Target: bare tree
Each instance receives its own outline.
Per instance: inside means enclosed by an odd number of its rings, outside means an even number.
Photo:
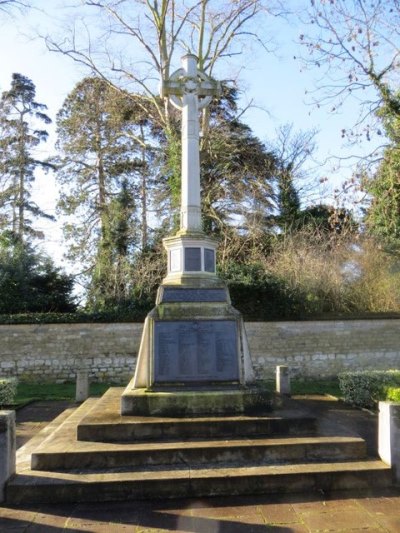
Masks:
[[[320,70],[319,78],[312,98],[317,105],[330,104],[332,111],[337,111],[349,98],[353,98],[352,102],[360,106],[360,115],[356,126],[362,126],[364,135],[370,140],[372,125],[376,123],[376,111],[383,106],[396,116],[400,116],[400,102],[398,96],[400,65],[400,0],[311,0],[306,22],[306,31],[300,35],[300,40],[307,50],[303,57],[306,64]],[[350,132],[343,128],[343,136]],[[377,134],[383,133],[377,128]]]
[[[3,12],[7,14],[11,14],[12,10],[15,8],[20,8],[18,9],[30,7],[30,4],[27,2],[19,0],[0,0],[0,12]]]
[[[98,26],[93,28],[85,18],[79,18],[66,36],[63,29],[63,37],[45,36],[49,50],[60,52],[83,64],[112,83],[142,94],[152,102],[157,114],[156,118],[164,128],[169,128],[170,112],[167,104],[158,98],[159,77],[168,78],[172,68],[178,66],[178,56],[190,51],[198,56],[200,67],[212,76],[218,63],[223,60],[243,53],[245,48],[249,49],[251,40],[267,48],[267,42],[256,28],[261,26],[262,18],[273,12],[273,3],[265,0],[193,0],[185,2],[178,0],[119,0],[105,1],[83,0],[80,5],[86,8],[86,13],[93,11],[97,14]],[[207,120],[203,120],[203,129],[206,129]],[[278,13],[278,0],[274,12]],[[142,105],[147,106],[145,98]]]
[[[159,0],[82,0],[75,12],[77,16],[66,33],[65,26],[60,37],[53,35],[44,36],[49,49],[66,55],[75,61],[85,66],[116,88],[123,89],[133,95],[141,95],[135,101],[135,105],[141,106],[143,113],[161,133],[163,144],[159,160],[167,160],[165,173],[168,177],[159,188],[167,194],[168,214],[172,212],[179,198],[180,176],[180,138],[177,126],[179,119],[175,110],[159,97],[159,83],[161,78],[166,79],[179,64],[181,55],[190,51],[198,56],[200,67],[211,76],[215,75],[218,64],[229,62],[238,55],[250,53],[252,42],[267,49],[268,39],[262,38],[262,20],[272,14],[279,14],[279,0]],[[147,210],[150,204],[146,194],[146,184],[149,178],[143,173],[142,207],[143,246],[147,239]],[[209,118],[207,107],[202,116],[201,149],[207,147]],[[138,132],[134,141],[146,150],[148,143]],[[276,4],[273,12],[272,3]]]
[[[315,170],[321,166],[314,158],[316,147],[317,130],[295,131],[293,124],[284,124],[277,129],[275,140],[266,146],[274,155],[276,159],[276,176],[278,184],[278,188],[285,185],[290,188],[292,187],[298,197],[299,206],[303,207],[314,203],[320,199],[320,186],[323,180],[315,178]]]

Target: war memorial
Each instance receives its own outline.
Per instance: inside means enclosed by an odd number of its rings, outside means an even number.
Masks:
[[[12,504],[107,501],[306,491],[321,491],[388,486],[392,479],[391,469],[381,461],[368,457],[364,440],[343,431],[332,422],[317,428],[316,419],[285,395],[286,389],[275,395],[258,386],[255,379],[242,316],[231,305],[228,289],[216,274],[217,243],[202,231],[199,146],[199,110],[205,107],[218,92],[218,84],[197,69],[197,58],[189,54],[182,58],[182,67],[162,83],[162,94],[182,113],[182,158],[180,230],[163,241],[168,257],[167,273],[159,289],[155,306],[145,320],[135,373],[126,388],[110,388],[102,398],[89,398],[76,409],[65,411],[17,453],[17,471],[6,486],[6,501]]]
[[[197,70],[197,57],[189,54],[182,59],[182,68],[162,83],[162,96],[169,97],[172,104],[182,112],[182,162],[180,228],[177,234],[164,240],[168,258],[167,275],[158,291],[156,306],[146,319],[134,378],[122,395],[121,414],[165,414],[166,403],[171,402],[171,414],[196,414],[200,412],[223,412],[229,408],[232,412],[234,402],[240,412],[246,404],[260,400],[259,391],[249,388],[254,378],[242,317],[231,305],[228,290],[216,274],[216,242],[204,234],[202,229],[200,185],[199,138],[199,110],[209,104],[218,89],[217,84]],[[142,412],[143,403],[152,404],[147,413]],[[168,395],[161,393],[168,388]]]

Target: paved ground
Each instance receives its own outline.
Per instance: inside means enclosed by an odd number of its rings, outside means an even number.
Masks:
[[[275,531],[279,533],[333,531],[355,531],[400,533],[400,488],[387,489],[378,491],[371,488],[370,492],[338,492],[330,494],[300,494],[247,497],[217,498],[152,502],[129,502],[101,504],[47,505],[15,508],[5,505],[0,508],[0,532],[54,533],[62,531],[115,533],[122,531],[137,533],[163,532],[212,533],[257,533]],[[376,455],[376,417],[366,412],[347,408],[341,402],[328,401],[322,398],[303,398],[298,400],[318,416],[322,424],[330,426],[334,432],[336,423],[343,429],[354,431],[366,439],[370,455]],[[19,447],[68,406],[67,402],[37,402],[17,412],[17,438]]]

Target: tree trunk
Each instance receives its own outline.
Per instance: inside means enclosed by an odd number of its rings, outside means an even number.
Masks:
[[[147,213],[147,172],[146,155],[145,138],[143,125],[140,125],[141,141],[142,139],[141,150],[141,160],[142,164],[141,171],[141,218],[142,231],[141,246],[142,251],[146,250],[148,243],[148,236]]]

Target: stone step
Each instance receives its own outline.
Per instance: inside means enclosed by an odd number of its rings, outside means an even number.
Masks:
[[[23,475],[16,475],[7,486],[7,503],[17,505],[43,503],[89,502],[198,497],[226,495],[264,494],[268,493],[310,491],[326,491],[390,486],[392,479],[391,469],[379,461],[371,460],[359,462],[329,463],[221,468],[200,468],[196,469],[180,467],[179,469],[156,468],[133,472],[103,472],[90,474],[77,472],[59,473],[36,471],[25,471]]]
[[[248,465],[258,465],[300,462],[360,460],[366,457],[365,441],[361,438],[341,437],[316,437],[298,438],[271,439],[210,440],[206,441],[173,442],[126,444],[76,442],[72,448],[65,450],[65,446],[56,438],[53,443],[49,441],[32,453],[31,468],[35,470],[56,471],[60,470],[83,469],[89,470],[161,465],[189,465],[193,467],[204,464],[228,464],[238,462]]]
[[[169,387],[167,390],[160,388],[151,391],[144,389],[134,389],[132,380],[121,396],[120,405],[121,414],[125,416],[159,416],[180,417],[241,415],[246,414],[265,413],[272,410],[275,396],[272,392],[255,386],[241,389],[238,385],[223,386],[203,387],[199,386],[183,387],[178,389]]]
[[[172,440],[177,440],[230,438],[290,435],[309,435],[316,432],[316,422],[314,417],[295,412],[278,412],[251,416],[247,415],[190,417],[120,416],[120,396],[123,389],[111,388],[94,404],[89,404],[77,424],[77,440],[97,442],[126,442]]]
[[[316,432],[316,422],[314,417],[248,416],[236,416],[232,417],[213,417],[180,419],[172,418],[124,417],[124,419],[113,422],[90,422],[83,420],[77,428],[77,440],[104,442],[126,442],[207,438],[211,439],[247,436],[251,438],[272,435],[307,435]]]

